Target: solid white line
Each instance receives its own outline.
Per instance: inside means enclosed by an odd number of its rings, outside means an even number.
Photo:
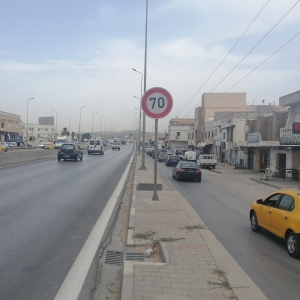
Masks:
[[[118,184],[104,209],[101,214],[90,234],[73,265],[60,288],[54,300],[73,300],[78,299],[81,290],[91,265],[94,258],[97,252],[107,226],[111,215],[117,202],[127,177],[130,168],[132,163],[135,150],[132,156],[127,167],[124,172]]]

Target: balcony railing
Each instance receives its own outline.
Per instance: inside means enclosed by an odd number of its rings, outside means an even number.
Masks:
[[[292,128],[280,128],[280,137],[291,137],[293,135],[292,130]]]

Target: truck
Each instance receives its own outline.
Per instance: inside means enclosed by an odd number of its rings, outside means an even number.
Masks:
[[[200,168],[211,168],[215,169],[217,164],[217,159],[215,155],[211,154],[204,154],[199,156],[199,164]]]
[[[189,150],[185,152],[184,155],[184,160],[187,161],[197,162],[196,159],[197,159],[197,155],[195,151],[193,151]]]
[[[57,136],[56,140],[54,141],[54,145],[55,149],[57,149],[61,147],[63,143],[70,141],[70,137],[66,136]]]

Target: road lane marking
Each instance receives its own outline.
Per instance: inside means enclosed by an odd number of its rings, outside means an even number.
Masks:
[[[100,243],[103,237],[109,222],[111,216],[117,203],[123,188],[126,181],[127,176],[130,170],[135,153],[135,149],[126,168],[118,184],[96,223],[84,245],[71,268],[60,288],[54,300],[74,300],[78,299],[80,293],[83,286],[91,265],[100,245]]]

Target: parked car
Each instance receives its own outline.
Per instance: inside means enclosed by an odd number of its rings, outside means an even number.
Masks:
[[[88,142],[87,148],[88,154],[97,154],[104,155],[105,149],[105,144],[103,140],[95,139],[90,139]]]
[[[199,164],[201,168],[211,168],[215,169],[217,164],[217,159],[215,155],[208,154],[204,154],[199,156]]]
[[[167,159],[168,155],[169,154],[165,151],[161,151],[158,156],[158,160],[159,162],[164,161]]]
[[[180,161],[173,169],[172,172],[172,177],[176,179],[178,181],[183,179],[196,180],[199,182],[201,182],[202,178],[202,174],[201,170],[197,164],[193,162]]]
[[[82,162],[83,158],[83,152],[79,145],[75,142],[69,142],[67,143],[63,143],[59,149],[58,150],[58,161],[60,161],[61,159],[68,160],[66,159],[71,159],[77,161],[80,159]]]
[[[8,147],[17,147],[17,143],[15,142],[8,142]]]
[[[120,150],[120,146],[121,147],[119,143],[114,143],[112,146],[112,150]]]
[[[165,161],[165,165],[168,166],[175,166],[179,163],[180,159],[179,160],[178,156],[174,155],[168,155],[167,159]]]
[[[256,232],[260,232],[261,228],[265,229],[282,239],[285,240],[288,253],[292,257],[296,258],[300,257],[300,195],[299,190],[280,190],[273,193],[263,200],[259,199],[252,204],[250,210],[250,222],[252,231]]]
[[[51,150],[52,150],[56,147],[52,144],[46,144],[44,147],[45,151],[46,149]]]
[[[1,153],[3,151],[7,152],[8,150],[8,146],[6,142],[0,142],[0,145],[2,149]]]

